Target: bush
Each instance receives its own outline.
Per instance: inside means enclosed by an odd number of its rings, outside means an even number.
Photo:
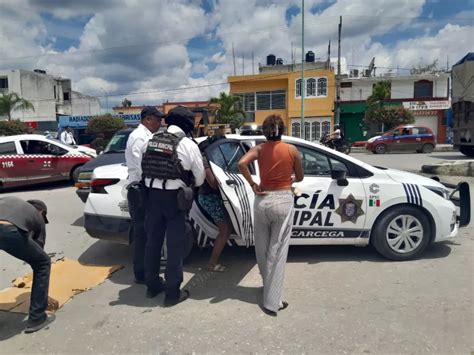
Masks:
[[[400,125],[407,124],[411,124],[415,122],[415,119],[412,112],[400,106],[393,106],[383,107],[373,106],[369,106],[366,110],[364,116],[364,122],[368,127],[372,124],[383,123],[385,127],[390,129]]]
[[[118,131],[127,127],[122,118],[114,117],[109,114],[100,116],[94,117],[89,120],[86,131],[90,134],[100,134],[100,133],[104,134],[105,139],[109,139]]]
[[[18,120],[14,120],[10,121],[0,121],[0,136],[10,136],[15,135],[24,134],[28,132],[28,126],[24,123]]]

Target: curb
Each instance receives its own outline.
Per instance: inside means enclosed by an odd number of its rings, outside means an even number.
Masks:
[[[474,160],[459,160],[455,161],[444,161],[440,163],[436,164],[428,165],[423,165],[421,169],[423,173],[439,175],[469,176],[474,176]]]
[[[454,149],[453,146],[446,145],[442,145],[442,146],[436,146],[433,152],[456,152],[458,151]],[[371,153],[371,151],[369,151],[364,147],[351,147],[351,153],[365,153],[363,152]]]

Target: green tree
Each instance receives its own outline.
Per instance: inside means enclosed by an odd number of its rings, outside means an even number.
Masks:
[[[7,94],[3,93],[0,97],[0,116],[7,116],[8,121],[11,121],[12,112],[20,110],[30,110],[35,111],[33,104],[25,99],[21,98],[15,93],[11,93]]]
[[[114,117],[110,114],[104,114],[106,115],[98,116],[94,117],[89,120],[86,131],[90,134],[98,134],[102,133],[107,141],[119,130],[123,129],[127,127],[122,118],[118,117]]]
[[[124,98],[124,100],[122,102],[122,107],[131,107],[132,103],[131,101],[126,98]]]
[[[386,128],[392,128],[402,124],[407,124],[414,123],[415,120],[412,112],[400,106],[393,106],[387,101],[390,99],[391,89],[391,85],[390,81],[380,81],[374,85],[372,95],[369,96],[367,100],[367,108],[364,115],[364,124],[368,127],[378,124],[383,123]]]
[[[222,91],[219,96],[220,97],[211,98],[209,102],[210,110],[211,114],[215,115],[217,123],[226,124],[230,124],[233,128],[237,128],[241,126],[244,121],[245,116],[245,112],[239,107],[241,102],[240,98],[236,96],[229,95]]]
[[[14,120],[10,121],[0,121],[0,136],[9,136],[27,133],[28,132],[28,128],[26,124],[25,123],[18,120]]]

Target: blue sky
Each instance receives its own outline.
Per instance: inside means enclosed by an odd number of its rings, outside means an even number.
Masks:
[[[100,95],[99,86],[107,90],[112,100],[120,101],[127,92],[140,103],[153,100],[194,99],[206,99],[223,89],[222,84],[233,71],[232,58],[232,44],[235,48],[238,74],[242,74],[242,57],[245,56],[245,73],[250,75],[252,52],[255,57],[255,64],[264,62],[266,54],[273,53],[287,62],[291,59],[291,46],[296,52],[296,58],[300,58],[301,0],[116,0],[112,1],[102,0],[7,0],[0,3],[0,53],[8,53],[8,59],[0,58],[0,69],[18,66],[24,69],[44,68],[54,74],[69,77],[73,80],[73,87],[87,94]],[[473,49],[471,38],[474,28],[474,0],[305,0],[306,37],[305,49],[314,51],[317,57],[325,57],[328,40],[332,40],[332,56],[336,56],[338,15],[343,15],[343,31],[342,54],[351,63],[367,65],[374,56],[378,67],[412,67],[421,61],[430,62],[437,59],[443,67],[449,52],[451,64]],[[145,96],[137,92],[151,92]]]

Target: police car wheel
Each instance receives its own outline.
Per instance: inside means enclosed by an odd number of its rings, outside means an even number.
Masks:
[[[402,261],[409,260],[419,257],[430,243],[431,229],[428,217],[422,211],[415,207],[406,206],[392,208],[379,217],[371,233],[371,241],[376,250],[382,255],[389,259]]]

